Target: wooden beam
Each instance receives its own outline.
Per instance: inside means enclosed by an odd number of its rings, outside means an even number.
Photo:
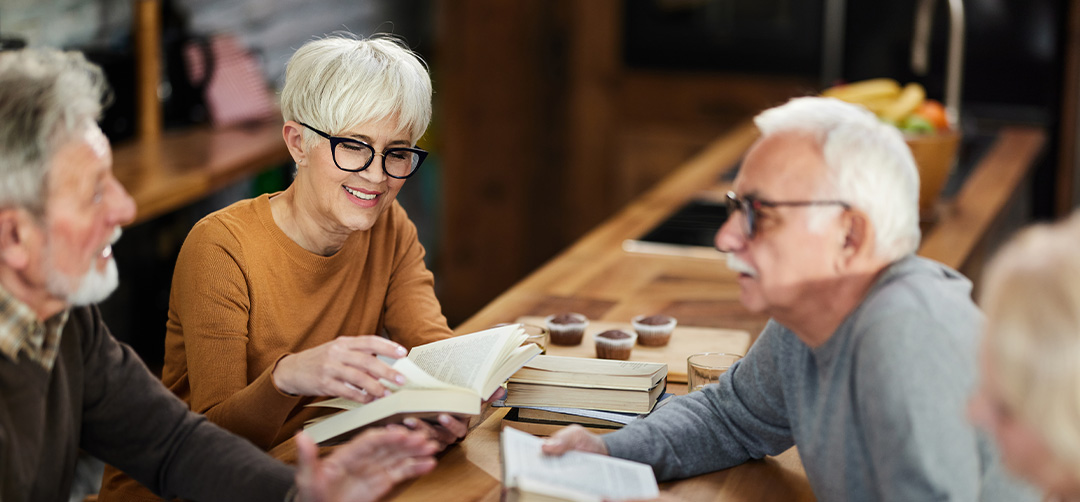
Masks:
[[[1077,173],[1080,169],[1080,155],[1078,151],[1080,140],[1080,88],[1080,2],[1070,2],[1067,27],[1065,35],[1066,39],[1064,55],[1064,72],[1060,113],[1061,118],[1059,139],[1055,213],[1057,217],[1065,217],[1071,212],[1076,203],[1075,198],[1080,189],[1077,185]]]

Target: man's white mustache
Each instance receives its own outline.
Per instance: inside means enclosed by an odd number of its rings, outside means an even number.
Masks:
[[[759,275],[755,269],[747,263],[739,258],[733,253],[726,253],[726,262],[729,269],[738,273],[743,273],[755,278]]]

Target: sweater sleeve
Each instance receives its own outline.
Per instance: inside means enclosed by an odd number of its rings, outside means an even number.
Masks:
[[[452,336],[434,291],[434,277],[424,263],[425,251],[418,239],[416,227],[399,204],[395,203],[391,208],[395,234],[395,246],[394,261],[384,308],[384,325],[393,340],[409,348]]]
[[[951,346],[947,342],[956,338],[949,335],[950,326],[930,324],[926,318],[915,324],[910,315],[900,312],[876,320],[861,339],[855,353],[854,382],[858,417],[879,499],[887,501],[944,500],[977,500],[980,496],[981,470],[976,431],[967,421],[963,406],[968,397],[973,353],[966,347]]]
[[[248,359],[249,293],[242,250],[224,226],[211,219],[205,220],[194,228],[183,245],[175,267],[171,291],[169,329],[182,332],[190,390],[190,408],[230,431],[248,439],[263,449],[272,447],[281,427],[301,398],[281,393],[272,382],[273,364],[249,383],[247,363]]]
[[[69,322],[81,328],[84,369],[84,393],[81,447],[109,464],[117,466],[156,493],[168,499],[179,497],[186,499],[212,501],[266,501],[283,500],[292,483],[293,469],[272,459],[249,442],[230,434],[190,411],[148,371],[131,349],[115,341],[108,332],[96,308],[75,309]]]
[[[749,460],[782,453],[794,444],[785,409],[778,365],[778,336],[769,325],[744,358],[738,361],[720,378],[719,383],[685,396],[679,396],[647,417],[620,430],[602,437],[611,455],[652,465],[659,480],[681,479],[733,466]]]

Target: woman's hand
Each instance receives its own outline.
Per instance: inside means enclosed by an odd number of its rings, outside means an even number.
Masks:
[[[404,377],[376,358],[377,354],[398,359],[408,354],[405,348],[394,342],[377,336],[342,336],[316,347],[281,358],[273,372],[273,380],[278,389],[289,394],[311,396],[337,396],[365,403],[389,393],[388,389],[379,382],[380,378],[400,384],[406,383]]]
[[[437,445],[423,434],[408,430],[399,426],[389,426],[366,431],[335,450],[323,460],[317,459],[317,449],[311,438],[302,433],[296,437],[298,452],[298,468],[296,478],[299,502],[362,502],[379,500],[398,482],[430,472],[435,466],[436,462],[432,455],[437,451]]]

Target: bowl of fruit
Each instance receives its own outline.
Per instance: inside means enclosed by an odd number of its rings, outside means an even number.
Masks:
[[[839,85],[826,89],[822,95],[865,106],[882,120],[895,126],[902,132],[918,167],[920,178],[920,216],[926,222],[934,219],[939,197],[954,164],[961,136],[957,124],[951,123],[945,108],[940,102],[926,97],[924,88],[919,83],[909,83],[903,86],[893,79],[880,78]]]

